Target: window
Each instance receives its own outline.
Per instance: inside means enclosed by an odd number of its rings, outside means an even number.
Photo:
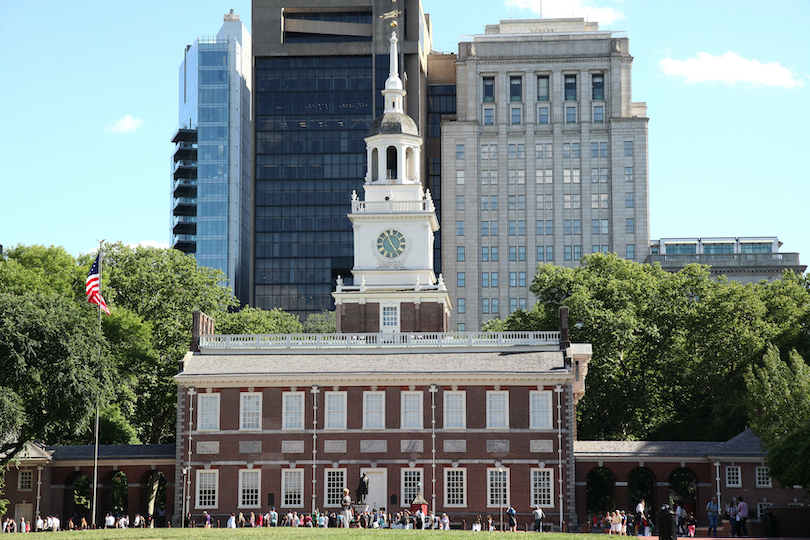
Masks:
[[[566,107],[566,123],[575,123],[576,121],[576,108],[574,107]]]
[[[549,76],[537,76],[537,101],[549,101]]]
[[[509,505],[509,469],[503,467],[499,468],[487,468],[487,477],[488,507],[504,507]]]
[[[463,221],[457,221],[457,236],[464,236],[465,234],[465,222]]]
[[[483,300],[482,298],[482,313],[487,314],[490,312],[490,308],[489,299],[484,298]]]
[[[484,124],[487,125],[493,125],[494,123],[494,109],[489,108],[485,108],[487,109],[484,109]]]
[[[282,469],[282,507],[303,507],[303,483],[304,469]]]
[[[520,184],[525,184],[525,170],[521,169],[517,169],[517,182],[520,186]],[[524,198],[525,200],[525,195]]]
[[[481,258],[483,262],[488,262],[489,260],[489,247],[482,247],[482,249]]]
[[[553,225],[553,220],[546,220],[545,223],[545,234],[548,235],[553,235],[554,228]]]
[[[634,244],[627,244],[626,247],[626,259],[629,260],[634,260],[635,258],[635,249]]]
[[[240,393],[241,400],[240,429],[245,430],[256,430],[261,429],[261,411],[262,397],[261,393]]]
[[[458,195],[457,198],[457,210],[464,210],[465,208],[465,196],[463,195]]]
[[[591,179],[591,183],[598,183],[599,181],[599,169],[595,168],[591,168],[591,173],[590,177]]]
[[[756,488],[768,488],[772,487],[772,481],[771,477],[769,473],[769,468],[765,466],[756,466]]]
[[[498,261],[498,247],[494,246],[490,248],[491,255],[491,259],[494,263]]]
[[[608,253],[610,252],[609,245],[602,245],[602,252],[604,253]]]
[[[600,220],[598,219],[592,219],[592,223],[591,234],[592,234],[596,235],[600,233]]]
[[[592,245],[592,253],[599,253],[600,249],[600,246],[598,245]]]
[[[550,159],[553,157],[552,144],[550,143],[536,143],[535,148],[535,154],[536,159]]]
[[[601,220],[601,234],[609,234],[609,220],[605,219]]]
[[[515,210],[516,208],[516,196],[514,195],[509,195],[508,198],[508,206],[509,210]],[[514,171],[509,171],[512,172]]]
[[[633,156],[633,141],[625,141],[624,146],[625,152],[625,156]]]
[[[457,144],[456,147],[456,159],[463,159],[465,156],[465,145],[463,144]]]
[[[594,119],[594,123],[604,123],[604,107],[602,106],[594,106],[594,112],[593,117]]]
[[[381,331],[386,332],[395,332],[399,331],[399,305],[393,306],[381,306]]]
[[[529,397],[530,422],[529,427],[533,429],[552,429],[552,392],[548,391],[531,391]]]
[[[485,185],[489,183],[489,171],[483,170],[480,171],[481,181],[481,185]]]
[[[592,142],[590,146],[591,146],[591,157],[598,157],[598,143]]]
[[[496,221],[491,221],[490,224],[490,235],[493,236],[498,236],[498,222]]]
[[[607,157],[607,144],[606,142],[602,142],[601,144],[600,142],[600,157]]]
[[[577,219],[578,220],[573,220],[573,235],[577,235],[581,234],[581,220]]]
[[[490,273],[491,281],[491,286],[494,287],[498,287],[499,285],[499,273],[497,272],[492,272]]]
[[[510,101],[522,101],[522,78],[519,76],[510,76]]]
[[[465,171],[461,170],[457,170],[459,171],[456,171],[456,181],[457,185],[461,185],[465,184]]]
[[[553,195],[549,194],[545,194],[547,195],[544,195],[545,201],[545,210],[552,210],[553,208]]]
[[[538,124],[549,124],[548,109],[547,107],[539,107],[538,110]]]
[[[481,201],[481,209],[484,210],[488,210],[489,208],[489,197],[487,196],[482,196]]]
[[[490,199],[490,206],[491,210],[497,210],[498,208],[498,196],[491,196]]]
[[[607,209],[608,207],[608,195],[607,193],[604,193],[600,194],[600,205],[602,209]]]
[[[525,145],[523,144],[517,144],[517,158],[520,159],[524,159],[525,157]]]
[[[536,257],[537,257],[537,261],[543,261],[544,259],[544,246],[537,246]]]
[[[517,272],[510,272],[509,275],[509,287],[513,287],[517,286]]]
[[[488,145],[481,145],[480,150],[481,148],[481,159],[484,160],[488,160],[489,158],[489,150]]]
[[[591,194],[591,208],[594,209],[598,209],[599,207],[599,194]]]
[[[516,145],[514,144],[508,144],[507,147],[507,154],[508,158],[512,159],[516,157]]]
[[[466,506],[466,469],[462,468],[444,468],[444,490],[445,496],[444,505],[457,507]]]
[[[552,169],[536,169],[535,172],[536,183],[539,184],[547,183],[550,184],[552,183]]]
[[[346,487],[346,469],[337,469],[327,468],[325,471],[325,497],[324,506],[329,507],[338,507],[342,506],[343,488]]]
[[[465,285],[465,272],[458,272],[457,275],[457,287],[464,287]]]
[[[571,144],[569,143],[564,143],[563,146],[563,158],[570,158],[571,156]]]
[[[525,236],[526,234],[526,224],[525,220],[518,220],[518,235],[521,236]],[[525,199],[524,197],[523,203],[523,207],[521,207],[520,202],[520,198],[524,196],[519,196],[519,204],[518,208],[521,209],[525,209]]]
[[[568,235],[572,234],[571,221],[572,220],[564,220],[564,234]],[[566,195],[563,197],[570,197],[570,195]],[[570,204],[569,206],[566,206],[566,208],[570,208]]]
[[[564,82],[565,100],[576,100],[577,98],[576,75],[564,75]]]
[[[341,391],[337,392],[329,391],[324,393],[324,406],[325,410],[324,417],[324,429],[346,429],[346,391]]]
[[[573,248],[573,254],[574,260],[579,260],[582,258],[581,245],[574,245]]]
[[[515,246],[511,246],[507,249],[509,249],[509,261],[516,261],[517,259],[517,251]]]
[[[284,416],[283,425],[283,429],[304,429],[304,424],[303,410],[304,402],[304,392],[283,392],[282,395]]]
[[[554,259],[554,250],[553,246],[546,246],[546,261],[551,263]]]
[[[519,272],[518,275],[518,286],[523,287],[527,286],[526,285],[526,272]]]
[[[572,260],[572,246],[570,245],[565,245],[564,248],[564,260],[568,261]]]
[[[261,506],[259,498],[260,488],[260,477],[261,469],[257,470],[239,470],[239,508],[257,508]]]
[[[32,490],[33,480],[33,470],[19,470],[18,475],[18,480],[17,489],[20,491],[25,491]]]
[[[444,423],[443,427],[446,429],[464,429],[466,426],[466,391],[447,391],[443,393],[444,407]]]
[[[626,218],[626,234],[634,234],[634,218]]]
[[[626,193],[625,202],[625,207],[628,208],[633,208],[634,206],[634,194],[632,193]]]
[[[422,468],[402,468],[402,495],[401,506],[405,507],[409,507],[417,494],[420,494],[420,486],[422,483]]]
[[[198,431],[209,430],[219,430],[220,402],[220,395],[218,394],[198,394]]]
[[[196,504],[196,508],[216,508],[218,505],[218,470],[196,470],[196,485],[197,489]]]
[[[486,395],[487,413],[487,428],[496,429],[509,429],[508,391],[487,391]]]
[[[604,168],[600,169],[600,182],[603,183],[607,183],[608,181],[608,170],[607,168]]]
[[[509,235],[511,236],[515,236],[517,231],[516,223],[518,222],[511,220],[508,223],[508,227]],[[510,205],[510,209],[514,209],[515,208]],[[510,196],[511,199],[514,196]]]
[[[465,261],[465,246],[458,246],[457,249],[457,262],[461,262]]]
[[[742,487],[741,476],[741,470],[740,466],[726,466],[726,487]]]
[[[633,172],[633,167],[625,167],[625,181],[628,182],[632,182],[634,181]]]
[[[457,301],[457,313],[462,314],[466,313],[466,300],[463,298],[458,298]]]
[[[491,144],[490,146],[489,144],[490,154],[490,159],[497,159],[498,149],[498,145],[496,144]],[[492,183],[496,183],[498,182],[494,182]]]
[[[381,391],[363,391],[363,429],[385,429],[385,392]]]
[[[513,107],[512,109],[511,107],[511,124],[513,125],[517,125],[521,124],[521,109],[517,107]]]
[[[488,236],[489,234],[489,222],[487,221],[482,221],[481,228],[481,235],[484,236]]]
[[[531,469],[531,506],[549,507],[553,506],[553,469]]]
[[[592,100],[604,100],[604,74],[593,74],[592,77]]]
[[[494,93],[494,77],[483,77],[483,102],[495,102]]]
[[[466,323],[458,323],[457,326],[457,331],[462,332],[466,332]]]
[[[526,311],[526,298],[519,298],[519,309]]]
[[[422,405],[423,391],[403,391],[401,394],[402,403],[401,404],[401,427],[404,429],[422,429],[423,425]]]
[[[499,299],[495,298],[491,299],[491,311],[494,315],[499,313]]]

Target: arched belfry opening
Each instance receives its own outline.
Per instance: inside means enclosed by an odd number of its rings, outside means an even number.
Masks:
[[[379,162],[378,149],[374,148],[372,151],[372,156],[371,171],[372,181],[379,181]]]
[[[398,160],[397,149],[393,146],[388,146],[386,153],[386,162],[387,178],[393,180],[398,178],[397,169],[398,171]]]
[[[412,147],[408,147],[405,154],[406,160],[406,175],[405,179],[411,181],[415,180],[415,159],[414,150]]]

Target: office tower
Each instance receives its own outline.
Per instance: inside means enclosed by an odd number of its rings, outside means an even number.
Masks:
[[[180,65],[179,128],[172,139],[176,146],[173,156],[172,177],[172,247],[196,256],[199,265],[221,269],[227,276],[228,282],[238,299],[246,304],[249,294],[249,271],[252,194],[251,174],[252,170],[251,37],[244,25],[232,11],[224,16],[224,23],[215,38],[200,37],[184,50],[184,58]]]
[[[252,17],[255,76],[255,213],[251,305],[267,309],[278,308],[302,316],[325,309],[334,309],[331,294],[340,275],[346,285],[352,285],[353,233],[349,218],[352,190],[362,190],[367,167],[364,141],[373,119],[384,112],[380,92],[389,72],[389,37],[393,28],[400,38],[400,64],[404,70],[403,81],[408,93],[405,109],[423,132],[427,60],[431,44],[429,18],[422,12],[420,0],[350,0],[314,2],[310,0],[254,0]]]
[[[451,318],[451,328],[475,331],[486,319],[503,318],[520,307],[530,309],[536,300],[529,289],[538,263],[576,267],[584,254],[610,251],[630,260],[644,262],[649,252],[647,123],[646,104],[631,102],[631,60],[628,38],[622,33],[599,30],[597,24],[578,19],[548,19],[544,20],[510,20],[486,27],[485,33],[460,44],[457,62],[457,120],[442,122],[442,271],[458,308]]]

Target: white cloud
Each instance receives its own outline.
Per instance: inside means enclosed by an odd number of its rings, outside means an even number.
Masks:
[[[504,5],[520,9],[527,9],[544,18],[569,18],[573,17],[584,18],[588,21],[603,24],[609,24],[625,18],[623,13],[608,7],[598,7],[595,3],[588,0],[506,0]]]
[[[161,249],[167,249],[171,246],[168,241],[145,240],[138,243],[127,243],[126,246],[131,248],[142,247],[149,247]]]
[[[686,83],[705,82],[720,82],[733,85],[739,83],[757,86],[775,86],[789,88],[800,86],[804,83],[793,74],[791,70],[782,66],[778,62],[762,63],[756,60],[745,59],[730,50],[721,56],[716,56],[702,52],[695,57],[684,60],[678,60],[667,57],[660,61],[661,68],[664,74],[679,77],[685,77]]]
[[[128,114],[112,125],[107,127],[108,130],[117,133],[127,133],[136,130],[143,123],[142,119],[135,118]]]

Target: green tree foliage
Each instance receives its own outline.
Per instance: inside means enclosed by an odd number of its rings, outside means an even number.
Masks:
[[[586,255],[579,268],[570,269],[552,265],[540,265],[531,289],[539,301],[530,311],[517,311],[503,321],[487,323],[487,330],[552,330],[558,327],[558,309],[562,304],[570,307],[571,341],[591,342],[594,354],[589,368],[587,391],[578,408],[580,438],[591,439],[726,440],[746,428],[745,375],[748,366],[761,357],[770,341],[796,345],[805,337],[793,327],[807,321],[810,299],[804,279],[786,274],[782,280],[771,284],[746,284],[711,278],[707,268],[692,264],[678,273],[667,273],[659,267],[627,261],[611,254]]]
[[[787,487],[797,485],[801,486],[810,494],[810,425],[806,425],[788,435],[769,449],[768,456],[769,473],[783,486]]]
[[[218,312],[215,317],[215,333],[220,334],[277,334],[302,333],[303,326],[295,315],[287,313],[278,308],[269,311],[258,308],[247,306],[237,312]]]
[[[334,311],[323,310],[322,312],[309,314],[306,318],[303,324],[303,331],[306,333],[327,334],[336,332],[336,312]]]
[[[84,269],[77,265],[76,260],[61,247],[36,245],[30,246],[19,245],[9,249],[6,253],[6,259],[0,263],[0,292],[18,294],[38,292],[45,294],[54,294],[71,297],[79,291],[84,295],[84,284],[88,269]]]

